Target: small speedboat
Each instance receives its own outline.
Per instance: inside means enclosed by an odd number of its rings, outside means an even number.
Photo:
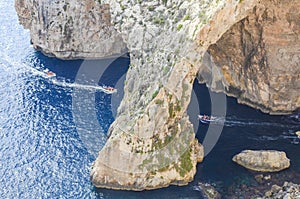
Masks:
[[[47,74],[48,77],[55,77],[56,75],[54,72],[50,71],[48,71]]]
[[[204,115],[198,115],[198,119],[201,121],[199,122],[206,123],[212,122],[216,120],[216,117]]]
[[[54,77],[56,77],[56,74],[48,69],[45,69],[44,72],[47,76],[47,78]]]
[[[117,92],[117,89],[114,88],[109,86],[103,86],[103,89],[108,92],[111,93]]]

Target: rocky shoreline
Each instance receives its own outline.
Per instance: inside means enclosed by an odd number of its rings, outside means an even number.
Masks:
[[[203,183],[199,182],[197,187],[194,187],[194,190],[199,190],[205,199],[219,199],[223,198],[228,199],[250,198],[257,199],[296,199],[300,198],[300,184],[296,184],[291,182],[286,182],[286,181],[280,186],[276,184],[270,185],[271,181],[269,181],[267,186],[261,185],[257,186],[253,186],[241,185],[241,188],[237,188],[233,191],[232,195],[222,195],[217,191],[216,186],[217,185],[212,185],[208,183]],[[262,179],[265,180],[269,180],[271,179],[269,175],[267,175]],[[262,183],[262,181],[258,182]]]
[[[300,33],[299,18],[300,1],[291,2],[266,0],[232,1],[233,0],[195,1],[174,0],[166,1],[132,1],[112,0],[96,1],[92,0],[76,1],[46,1],[16,0],[16,9],[21,23],[25,28],[30,29],[32,43],[35,48],[64,59],[95,58],[117,55],[129,50],[131,62],[127,75],[123,98],[115,121],[111,126],[108,133],[110,137],[91,168],[91,180],[96,187],[116,189],[137,190],[154,189],[167,186],[171,184],[184,185],[193,180],[196,170],[196,164],[204,159],[203,147],[195,137],[193,127],[186,112],[191,98],[192,86],[197,74],[199,81],[204,82],[212,89],[236,97],[240,102],[272,114],[285,114],[290,113],[300,107],[299,62],[300,49],[298,33]],[[208,55],[209,62],[203,62],[205,55]]]
[[[296,199],[300,197],[299,186],[300,186],[300,182],[298,178],[300,174],[296,173],[282,172],[283,173],[269,174],[263,174],[253,173],[253,178],[250,178],[248,183],[238,183],[233,185],[227,190],[227,194],[222,196],[227,199],[249,198],[262,199],[284,199],[288,198],[292,199]]]
[[[203,195],[205,199],[217,199],[221,198],[228,199],[241,199],[239,198],[254,199],[298,199],[300,196],[300,174],[287,171],[276,173],[266,173],[264,174],[255,172],[251,173],[251,177],[247,178],[241,178],[239,179],[229,187],[224,190],[223,184],[207,183],[200,183],[193,189],[199,190]]]
[[[281,187],[277,185],[273,185],[271,189],[265,193],[264,197],[262,198],[267,199],[285,199],[289,198],[292,199],[296,199],[300,198],[300,186],[299,184],[295,184],[290,182],[284,182],[283,186]]]

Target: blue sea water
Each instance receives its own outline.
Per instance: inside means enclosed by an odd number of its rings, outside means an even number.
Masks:
[[[227,98],[227,116],[221,136],[213,149],[206,157],[204,162],[198,165],[198,171],[193,182],[183,187],[171,186],[167,188],[151,191],[136,192],[126,191],[117,191],[94,188],[89,179],[90,167],[95,158],[97,152],[105,143],[105,135],[116,114],[116,109],[122,97],[122,86],[130,60],[125,58],[91,61],[76,60],[72,61],[65,61],[45,56],[31,47],[29,32],[19,25],[13,0],[0,0],[0,9],[0,125],[0,198],[149,198],[204,198],[195,186],[200,181],[218,184],[220,190],[226,194],[227,187],[241,179],[247,179],[251,174],[231,161],[232,156],[244,149],[274,149],[286,151],[291,160],[292,165],[290,170],[296,173],[300,173],[299,146],[299,140],[293,133],[300,128],[298,121],[290,122],[288,116],[269,116],[258,111],[238,104],[231,98]],[[210,101],[206,86],[195,83],[194,88],[196,95],[193,99],[199,101],[199,112],[210,114]],[[197,136],[202,142],[205,138],[208,125],[200,125],[195,118],[198,113],[192,110],[188,112],[197,129]],[[109,95],[97,90],[97,85],[110,85],[118,88],[117,94]],[[58,74],[55,78],[47,78],[43,70],[48,69]],[[85,64],[93,68],[94,74],[90,74],[86,71]]]

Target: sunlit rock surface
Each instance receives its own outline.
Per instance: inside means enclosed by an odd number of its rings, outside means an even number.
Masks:
[[[44,52],[61,58],[102,57],[119,54],[128,49],[131,60],[125,83],[124,94],[116,119],[109,129],[109,139],[92,166],[91,180],[95,186],[116,189],[142,190],[160,188],[172,184],[183,185],[191,181],[196,172],[196,163],[203,160],[203,148],[195,138],[193,127],[186,112],[190,100],[193,82],[198,73],[200,82],[206,82],[213,90],[225,92],[238,98],[242,102],[270,113],[288,113],[300,106],[299,85],[299,21],[298,1],[285,1],[233,0],[196,0],[140,1],[102,0],[101,4],[97,1],[88,0],[80,1],[46,1],[16,0],[16,8],[21,24],[30,29],[33,45]]]
[[[252,9],[252,11],[243,19],[235,24],[215,43],[210,45],[208,51],[212,58],[219,73],[218,81],[206,82],[212,89],[225,91],[220,89],[220,85],[225,88],[226,93],[237,98],[240,103],[243,103],[262,110],[262,111],[274,114],[283,113],[290,113],[300,107],[300,40],[299,36],[300,30],[300,1],[263,1]],[[210,67],[204,66],[200,71],[199,76],[204,76],[211,71]]]
[[[290,165],[290,161],[286,156],[285,152],[271,150],[261,151],[245,150],[238,154],[233,157],[233,161],[246,168],[254,171],[265,172],[277,172],[285,169],[289,167]]]
[[[202,58],[210,43],[214,43],[233,25],[245,17],[253,8],[254,0],[243,4],[237,2],[213,1],[184,1],[177,0],[164,3],[157,1],[143,1],[139,3],[119,1],[110,1],[112,13],[112,22],[117,30],[122,33],[123,40],[127,43],[131,58],[131,62],[125,84],[125,95],[118,110],[118,116],[110,128],[108,141],[100,153],[92,168],[91,179],[96,187],[137,190],[152,189],[169,186],[170,184],[179,185],[184,185],[193,180],[196,170],[196,164],[203,159],[203,147],[197,143],[192,125],[186,113],[187,107],[190,101],[193,82],[202,62]],[[221,25],[207,24],[212,18],[223,19],[226,13],[231,15],[226,24],[222,21]],[[205,42],[200,45],[198,41],[198,33],[204,28],[216,34],[208,34],[203,37]]]
[[[35,48],[50,56],[53,56],[64,59],[95,58],[99,58],[123,55],[127,50],[125,45],[121,38],[111,25],[110,8],[109,4],[101,4],[97,1],[91,0],[78,1],[74,0],[73,1],[43,0],[39,1],[27,0],[16,0],[15,5],[19,18],[20,23],[26,28],[30,30],[31,41],[34,48]]]
[[[273,185],[271,189],[265,193],[263,199],[272,199],[276,198],[281,199],[288,199],[286,198],[295,199],[300,198],[300,185],[292,183],[293,182],[285,182],[282,187],[281,187],[277,185]]]

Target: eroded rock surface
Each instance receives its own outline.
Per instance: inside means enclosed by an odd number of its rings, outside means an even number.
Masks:
[[[255,1],[249,1],[242,3],[235,1],[196,1],[175,0],[163,2],[159,1],[143,1],[138,3],[113,0],[109,1],[112,11],[112,22],[117,30],[121,32],[124,40],[127,44],[131,57],[131,63],[127,74],[124,97],[118,110],[118,115],[115,121],[111,126],[109,130],[110,137],[94,163],[91,173],[91,179],[96,187],[138,190],[151,189],[168,186],[171,184],[184,185],[191,181],[195,175],[197,162],[203,160],[203,147],[197,143],[192,125],[186,112],[190,99],[193,82],[201,64],[203,55],[209,45],[208,41],[215,43],[226,30],[238,21],[244,18],[253,7]],[[197,40],[198,32],[205,27],[211,27],[213,34],[208,34],[203,45],[198,45]],[[220,22],[221,25],[208,25],[208,21],[213,18],[220,18],[225,13],[230,14],[231,18],[227,20],[226,24]]]
[[[234,156],[232,160],[242,166],[246,168],[254,171],[265,172],[276,172],[289,168],[290,164],[290,161],[286,156],[285,152],[269,150],[265,151],[260,151],[246,150]]]
[[[293,182],[285,182],[282,187],[281,187],[277,185],[273,185],[271,189],[265,193],[264,199],[299,199],[300,197],[300,185],[292,183]]]
[[[225,92],[238,97],[240,101],[268,112],[287,113],[300,106],[299,92],[298,37],[293,33],[298,31],[298,10],[297,1],[267,1],[251,0],[244,1],[230,0],[196,0],[140,1],[104,0],[100,2],[91,0],[77,1],[46,1],[16,0],[16,7],[21,23],[31,31],[33,45],[47,53],[63,58],[94,57],[108,56],[122,52],[126,48],[121,41],[124,41],[130,53],[131,63],[127,74],[124,91],[124,97],[118,110],[118,116],[109,129],[109,138],[93,165],[91,173],[91,181],[98,187],[137,190],[152,189],[167,186],[171,184],[183,185],[191,181],[196,171],[196,163],[203,160],[203,148],[195,138],[193,127],[186,112],[190,100],[193,82],[198,72],[200,80],[207,83],[212,89]],[[216,64],[203,64],[203,58],[207,49]],[[109,3],[111,15],[107,13]],[[275,32],[274,38],[270,32]]]
[[[224,87],[226,93],[237,98],[239,102],[258,108],[265,112],[276,114],[281,113],[290,113],[300,107],[300,39],[299,35],[300,31],[300,1],[264,1],[258,5],[243,19],[232,26],[216,43],[209,46],[208,52],[213,60],[219,73],[213,73],[217,76],[215,81],[207,82],[210,87],[215,90],[224,92]],[[211,71],[211,66],[208,67],[204,65],[199,72],[200,76],[204,76]]]
[[[30,30],[31,40],[33,46],[48,55],[64,59],[93,58],[98,58],[114,56],[123,54],[127,51],[126,46],[119,34],[114,29],[111,25],[110,7],[109,4],[100,4],[99,1],[89,0],[79,1],[75,0],[71,1],[45,0],[38,1],[30,0],[16,0],[15,5],[19,18],[20,23],[26,28]]]
[[[198,188],[202,193],[204,198],[207,199],[220,199],[222,198],[220,193],[211,185],[207,183],[203,183],[199,182],[198,184]]]

